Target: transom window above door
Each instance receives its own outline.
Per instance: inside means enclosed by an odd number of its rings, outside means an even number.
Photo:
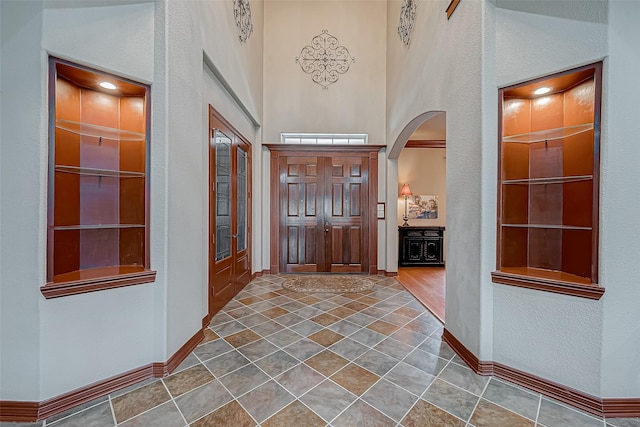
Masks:
[[[307,144],[330,145],[340,145],[347,144],[356,145],[368,144],[368,134],[336,134],[314,133],[281,133],[281,144]]]

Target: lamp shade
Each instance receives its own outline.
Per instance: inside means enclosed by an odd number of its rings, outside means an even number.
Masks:
[[[400,194],[402,196],[411,196],[412,194],[412,193],[408,184],[403,184]]]

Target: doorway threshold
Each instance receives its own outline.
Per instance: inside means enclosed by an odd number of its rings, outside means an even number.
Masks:
[[[446,279],[444,267],[399,267],[396,279],[400,283],[423,305],[442,323],[445,324],[445,307]]]

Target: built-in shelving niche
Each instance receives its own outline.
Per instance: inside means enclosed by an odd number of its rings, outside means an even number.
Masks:
[[[60,296],[55,289],[66,288],[65,294],[152,281],[155,274],[141,274],[149,271],[148,219],[149,117],[149,87],[106,73],[50,58],[50,157],[48,219],[48,250],[47,283],[42,289],[46,297]],[[100,86],[101,81],[114,84],[115,89],[107,89]],[[130,279],[126,276],[144,277],[143,281]]]
[[[499,199],[497,271],[492,274],[494,282],[534,288],[575,295],[574,291],[565,292],[566,288],[587,287],[586,293],[599,298],[605,289],[598,287],[597,259],[600,102],[601,95],[601,63],[587,66],[499,90],[501,107],[498,191]],[[534,91],[543,87],[550,88],[547,94],[535,95]]]

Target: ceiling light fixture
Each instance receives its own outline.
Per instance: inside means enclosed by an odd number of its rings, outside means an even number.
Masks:
[[[101,82],[98,84],[103,88],[111,90],[115,90],[116,88],[116,87],[113,83],[105,81]]]
[[[543,95],[551,91],[551,88],[549,87],[541,87],[537,89],[534,92],[535,95]]]

